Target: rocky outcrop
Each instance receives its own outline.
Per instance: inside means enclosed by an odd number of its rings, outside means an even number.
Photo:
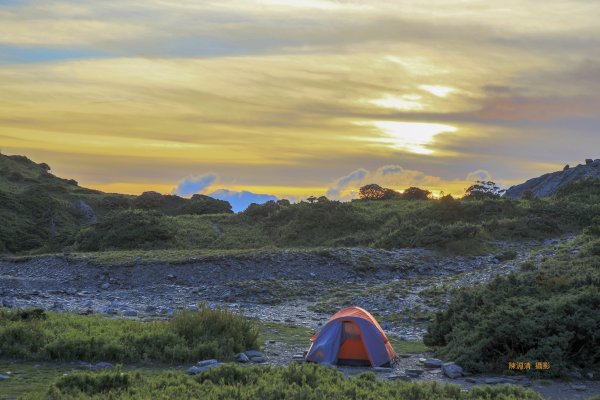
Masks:
[[[586,159],[585,164],[581,164],[575,167],[566,168],[561,171],[546,174],[529,180],[524,183],[511,187],[506,191],[505,196],[516,198],[521,198],[525,192],[531,191],[536,197],[545,197],[553,195],[562,187],[573,182],[584,179],[600,179],[600,159],[593,160],[591,159]]]
[[[83,219],[87,223],[94,223],[98,220],[91,206],[82,200],[78,199],[73,203],[73,207],[78,211]]]

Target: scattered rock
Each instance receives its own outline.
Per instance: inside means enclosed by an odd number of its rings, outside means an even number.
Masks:
[[[250,357],[250,361],[253,363],[262,363],[266,362],[266,358],[263,356],[257,356],[253,357]]]
[[[8,308],[15,308],[16,306],[16,299],[14,298],[10,298],[4,298],[2,301],[2,306]]]
[[[406,371],[405,369],[405,374],[411,376],[417,377],[421,376],[424,372],[424,370],[412,369],[407,369]]]
[[[262,357],[265,355],[261,352],[256,350],[249,350],[244,352],[250,359],[253,357]]]
[[[240,363],[246,363],[250,362],[250,360],[246,354],[244,353],[239,353],[235,355],[235,360]]]
[[[176,275],[172,274],[168,274],[170,275],[167,275],[167,278],[170,280],[174,280],[176,279]]]
[[[206,359],[208,360],[203,360],[198,362],[196,365],[199,367],[204,367],[210,365],[217,364],[219,363],[218,360],[214,359]]]
[[[88,223],[93,223],[97,221],[97,218],[91,206],[87,204],[87,203],[80,199],[78,199],[73,203],[73,207],[80,213],[84,221]]]
[[[209,369],[218,367],[221,365],[218,361],[213,359],[208,359],[210,360],[205,360],[198,362],[196,366],[194,366],[190,367],[187,371],[188,374],[193,375],[206,371]]]
[[[77,294],[77,290],[75,288],[71,287],[70,287],[65,290],[65,292],[66,294],[71,295],[75,295]]]
[[[155,313],[157,311],[157,307],[150,305],[146,307],[145,310],[146,313]]]
[[[11,379],[10,378],[10,376],[2,374],[0,374],[0,381],[5,380]]]
[[[442,367],[444,363],[442,360],[438,359],[426,359],[423,363],[424,367],[427,368],[440,368]]]
[[[570,384],[571,388],[577,391],[583,391],[587,390],[587,386],[582,384]]]
[[[138,312],[135,310],[126,310],[122,312],[123,316],[132,317],[134,317],[138,315]]]
[[[455,379],[462,376],[463,372],[463,368],[458,365],[454,363],[450,362],[451,363],[444,363],[442,366],[442,371],[444,375],[451,379]]]
[[[108,290],[110,287],[110,283],[106,282],[102,284],[101,287],[104,290]]]
[[[507,381],[503,378],[499,377],[489,377],[491,378],[486,378],[482,381],[486,384],[492,385],[504,383]]]
[[[374,367],[373,370],[374,372],[383,373],[389,373],[393,371],[393,369],[392,368],[384,367]]]
[[[105,369],[114,367],[113,366],[113,364],[109,362],[98,362],[92,366],[92,369],[97,370]]]

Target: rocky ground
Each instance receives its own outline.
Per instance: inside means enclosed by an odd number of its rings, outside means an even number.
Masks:
[[[486,281],[497,274],[506,274],[518,268],[523,261],[539,262],[543,257],[552,257],[554,247],[571,238],[563,238],[544,241],[514,244],[502,243],[493,254],[469,257],[449,256],[422,249],[408,249],[393,251],[373,249],[341,249],[306,251],[299,250],[267,251],[244,255],[216,256],[171,263],[135,260],[117,265],[98,261],[93,255],[67,255],[38,257],[27,259],[5,259],[0,261],[0,304],[6,307],[42,307],[50,310],[108,314],[117,317],[147,319],[166,318],[178,309],[196,307],[201,303],[238,310],[251,318],[318,330],[333,312],[344,306],[355,305],[364,307],[375,315],[391,338],[398,340],[420,340],[425,331],[425,325],[434,312],[446,305],[449,289]],[[464,377],[453,379],[446,377],[439,368],[424,368],[419,359],[432,358],[432,354],[406,354],[393,369],[378,372],[383,379],[451,381],[467,388],[474,385],[512,383],[530,387],[551,399],[584,398],[600,393],[600,384],[592,381],[555,382],[530,380],[525,377]],[[264,350],[268,362],[274,364],[288,364],[295,354],[307,349],[308,339],[290,341],[273,332],[274,339],[266,339]],[[359,368],[345,368],[344,373],[355,373],[363,371]]]

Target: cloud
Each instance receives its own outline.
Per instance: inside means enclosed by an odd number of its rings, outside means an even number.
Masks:
[[[415,186],[432,191],[435,196],[443,192],[458,196],[462,196],[465,190],[474,180],[483,179],[491,179],[491,174],[487,171],[480,169],[476,171],[469,173],[466,179],[443,179],[438,176],[429,175],[421,171],[408,169],[404,168],[399,165],[388,165],[378,168],[373,173],[361,168],[335,181],[328,190],[326,195],[330,198],[345,201],[357,198],[359,189],[362,186],[373,183],[399,191]]]
[[[244,211],[251,203],[263,204],[268,201],[279,199],[275,196],[266,194],[258,194],[247,191],[234,191],[226,189],[219,189],[207,195],[216,199],[228,201],[231,205],[234,212]]]
[[[206,175],[196,176],[192,176],[185,178],[178,183],[177,187],[173,189],[172,194],[174,194],[185,197],[188,197],[194,194],[202,192],[216,181],[217,177],[215,173],[204,174]]]
[[[356,187],[356,182],[362,182],[367,175],[368,177],[368,172],[364,169],[359,169],[354,171],[349,174],[338,179],[327,191],[326,196],[327,196],[333,199],[340,197],[340,192],[350,187]]]
[[[478,181],[491,181],[492,179],[492,175],[486,170],[481,169],[471,172],[467,175],[466,180],[471,182]]]

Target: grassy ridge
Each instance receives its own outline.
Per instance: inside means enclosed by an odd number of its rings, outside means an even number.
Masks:
[[[150,376],[139,374],[124,373],[119,370],[99,373],[76,373],[61,378],[53,384],[45,394],[34,394],[23,398],[28,399],[102,399],[109,398],[117,400],[136,399],[172,399],[176,398],[227,399],[249,400],[254,399],[290,400],[345,399],[351,400],[390,399],[456,400],[542,400],[540,396],[532,391],[510,386],[496,387],[478,387],[467,392],[461,390],[458,386],[433,383],[418,383],[379,381],[373,373],[364,373],[354,377],[346,378],[338,371],[309,364],[299,365],[291,364],[287,367],[242,367],[234,365],[227,365],[207,371],[192,378],[179,373],[168,372]]]
[[[84,316],[64,313],[58,314],[37,309],[29,310],[16,310],[0,309],[0,356],[28,360],[76,360],[126,362],[155,361],[174,363],[195,361],[206,358],[229,359],[236,353],[258,347],[258,330],[254,324],[243,317],[224,310],[201,307],[198,312],[184,311],[178,313],[168,321],[143,322],[123,319],[111,319],[104,316],[94,315]]]
[[[198,195],[189,199],[149,192],[136,197],[104,193],[79,187],[76,182],[59,178],[49,173],[47,165],[35,163],[23,157],[0,155],[0,217],[4,222],[0,227],[0,252],[30,253],[69,251],[141,250],[164,249],[248,249],[270,247],[333,247],[362,246],[385,248],[420,247],[435,248],[458,253],[475,253],[484,251],[490,242],[498,239],[517,240],[525,238],[541,238],[579,230],[600,214],[600,204],[590,200],[598,190],[598,183],[579,183],[550,199],[536,200],[517,200],[495,197],[479,199],[474,198],[455,200],[448,196],[438,200],[413,200],[400,198],[342,203],[321,198],[316,201],[293,204],[283,201],[251,206],[244,213],[232,214],[228,203]],[[89,206],[97,221],[81,209],[81,202]]]

